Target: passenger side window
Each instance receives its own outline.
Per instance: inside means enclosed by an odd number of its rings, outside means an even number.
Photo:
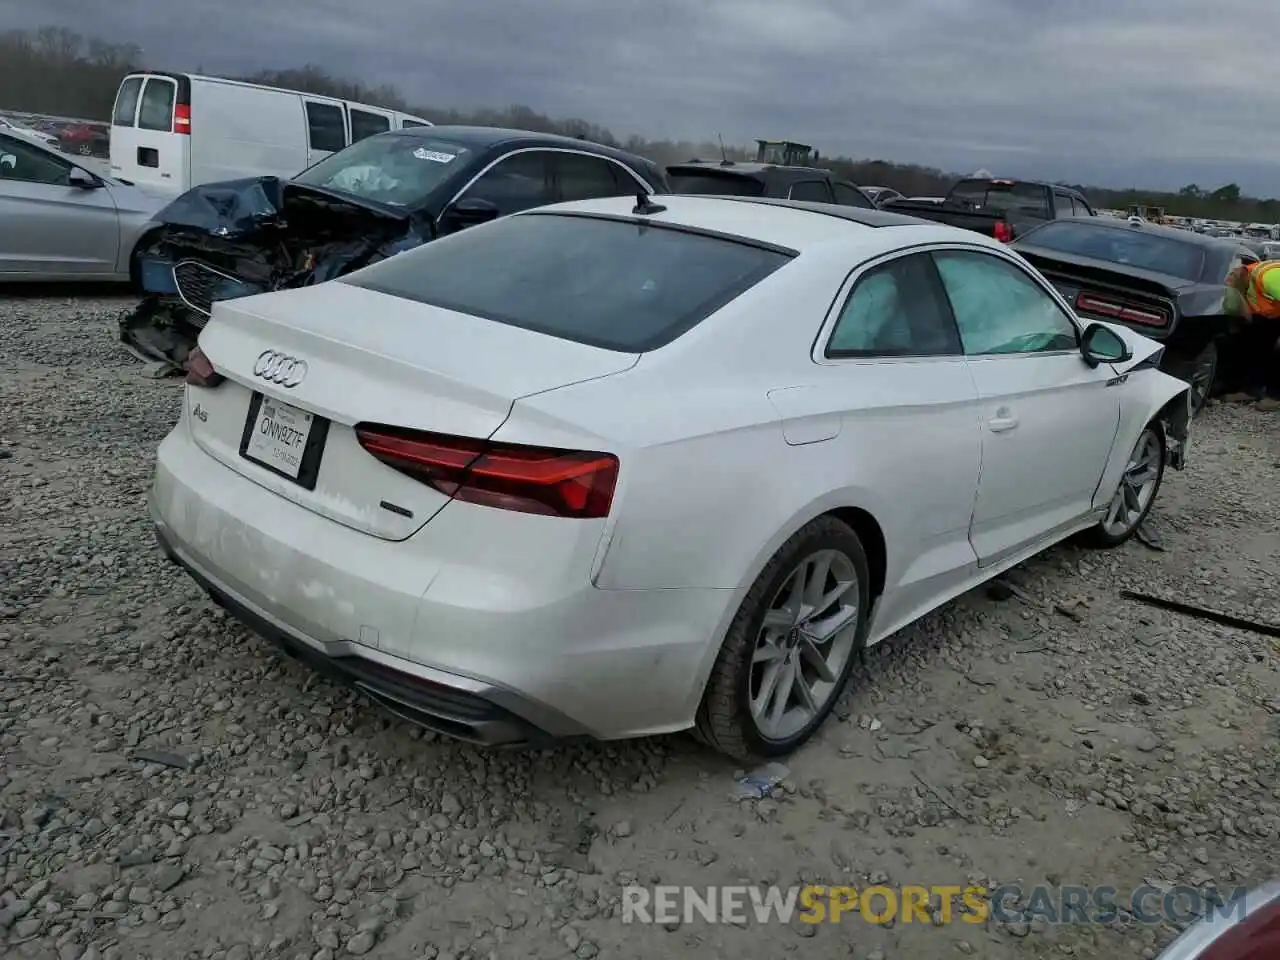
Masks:
[[[37,147],[10,136],[0,135],[0,181],[12,181],[51,185],[67,185],[71,165]]]
[[[1072,203],[1075,216],[1095,216],[1094,212],[1083,199],[1076,197],[1072,197]]]
[[[841,312],[825,349],[826,358],[918,356],[959,356],[962,352],[955,325],[947,309],[935,270],[927,254],[910,254],[872,268],[857,280]]]
[[[336,152],[347,147],[345,127],[342,108],[336,105],[306,102],[306,114],[308,123],[310,147],[314,150]]]
[[[117,126],[128,127],[135,127],[135,115],[142,84],[142,78],[132,77],[123,82],[119,90],[113,113],[112,123]]]
[[[391,127],[390,119],[383,115],[353,108],[349,110],[352,143],[380,133],[389,131]]]
[[[956,322],[966,355],[973,356],[1074,350],[1078,345],[1076,325],[1053,298],[1020,267],[994,255],[973,251],[940,251],[933,255]]]
[[[833,201],[831,190],[827,182],[822,180],[812,180],[794,183],[790,189],[789,198],[795,200],[829,203]]]
[[[867,196],[855,187],[835,181],[832,186],[837,204],[869,209],[873,209],[874,205]]]
[[[176,94],[176,84],[171,80],[153,77],[148,79],[144,88],[138,113],[138,129],[167,132],[172,131],[174,109]]]
[[[1055,212],[1055,217],[1069,217],[1074,215],[1072,200],[1070,196],[1065,194],[1055,192],[1053,196]]]
[[[482,199],[494,204],[502,216],[554,202],[550,181],[547,151],[528,151],[509,156],[491,168],[464,192],[463,197]]]
[[[601,158],[569,153],[553,153],[548,156],[558,178],[560,199],[566,201],[583,200],[632,194],[638,189],[634,180],[609,161]],[[619,183],[624,177],[627,183]]]

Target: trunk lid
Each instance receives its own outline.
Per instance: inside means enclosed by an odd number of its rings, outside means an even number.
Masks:
[[[298,505],[344,525],[386,539],[405,539],[431,519],[449,497],[377,461],[359,445],[353,427],[364,421],[471,438],[489,438],[506,419],[514,402],[521,397],[623,371],[635,365],[639,355],[612,352],[340,283],[325,284],[220,302],[200,338],[200,347],[226,381],[212,389],[189,387],[185,401],[195,443],[226,466]]]
[[[1180,292],[1195,286],[1194,282],[1164,274],[1093,259],[1054,252],[1039,253],[1034,247],[1017,247],[1017,251],[1042,273],[1082,317],[1106,321],[1119,321],[1134,327],[1145,334],[1161,336],[1168,333],[1177,317],[1177,300]],[[1163,314],[1164,322],[1128,320],[1128,316],[1139,316],[1146,311]],[[1107,305],[1106,312],[1090,308],[1090,304]],[[1123,315],[1110,307],[1118,307],[1130,312]]]

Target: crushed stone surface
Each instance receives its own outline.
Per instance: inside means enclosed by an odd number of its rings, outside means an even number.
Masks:
[[[68,960],[256,960],[725,957],[878,959],[1152,957],[1177,934],[1178,923],[939,922],[872,925],[854,915],[834,924],[623,924],[621,890],[628,884],[750,885],[1065,884],[1119,888],[1257,884],[1280,874],[1280,640],[1139,605],[1118,595],[1130,588],[1280,624],[1280,414],[1215,404],[1197,423],[1188,471],[1168,474],[1154,516],[1164,551],[1133,542],[1108,553],[1062,545],[1009,573],[1010,591],[974,590],[876,648],[832,719],[763,798],[734,800],[736,769],[683,737],[529,752],[488,752],[423,734],[312,674],[221,613],[156,548],[144,506],[156,445],[176,420],[181,382],[155,379],[117,343],[115,319],[132,301],[108,296],[0,296],[0,956]]]

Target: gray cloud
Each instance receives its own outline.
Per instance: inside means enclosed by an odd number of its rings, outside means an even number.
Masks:
[[[1095,183],[1173,187],[1193,181],[1210,186],[1233,180],[1252,192],[1280,195],[1280,126],[1267,121],[1280,114],[1280,83],[1272,82],[1274,54],[1263,31],[1250,31],[1206,0],[1069,0],[909,0],[860,5],[844,0],[724,0],[631,2],[474,0],[185,0],[180,5],[154,0],[0,0],[0,25],[25,29],[49,22],[113,40],[137,42],[156,66],[228,73],[315,62],[338,74],[394,85],[422,104],[468,108],[524,103],[548,114],[589,118],[621,134],[746,142],[758,136],[795,138],[818,145],[824,152],[909,161],[962,170],[982,166],[1012,175],[1037,175]]]

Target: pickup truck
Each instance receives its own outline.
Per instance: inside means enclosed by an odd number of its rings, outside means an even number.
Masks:
[[[971,230],[1008,242],[1044,222],[1061,217],[1095,216],[1096,212],[1081,193],[1068,187],[1037,181],[976,178],[959,180],[939,204],[907,199],[889,201],[882,204],[882,209]]]
[[[777,198],[832,203],[873,209],[876,205],[858,186],[833,176],[831,171],[823,168],[744,161],[693,161],[666,166],[666,173],[672,194],[688,194]]]

